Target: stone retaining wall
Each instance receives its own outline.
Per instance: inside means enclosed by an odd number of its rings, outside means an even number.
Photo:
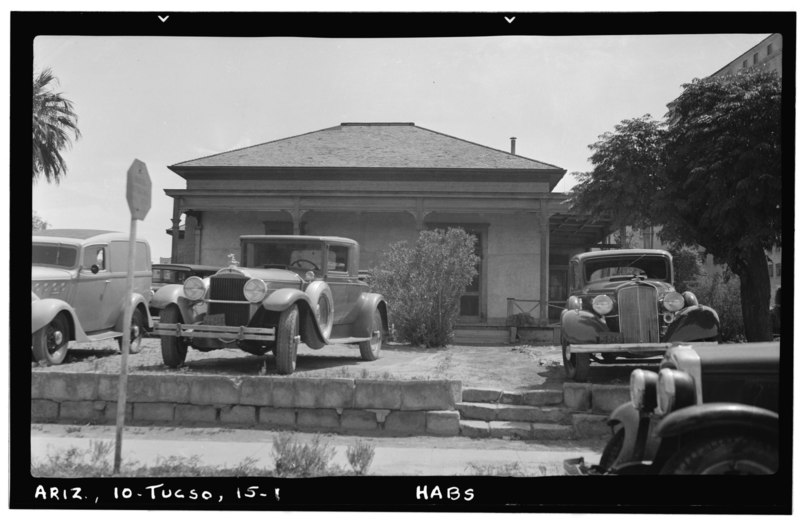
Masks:
[[[234,376],[132,374],[128,378],[126,419],[128,423],[198,424],[274,428],[396,435],[430,435],[455,436],[459,434],[459,414],[454,406],[461,401],[461,382],[448,380],[407,381],[395,380],[368,380],[341,378],[328,379]],[[36,373],[32,375],[31,408],[33,422],[80,422],[113,423],[116,418],[118,374]]]

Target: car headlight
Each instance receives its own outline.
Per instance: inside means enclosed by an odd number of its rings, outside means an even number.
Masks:
[[[260,303],[266,296],[268,288],[267,284],[262,280],[254,278],[247,281],[243,289],[244,296],[246,300],[252,303]]]
[[[681,310],[685,304],[684,297],[675,291],[666,293],[663,299],[663,305],[664,309],[671,312],[675,312]]]
[[[653,411],[657,405],[657,389],[658,375],[654,372],[641,369],[636,369],[631,373],[630,382],[630,395],[631,401],[636,409],[648,412]]]
[[[566,308],[569,310],[582,310],[582,301],[579,297],[575,296],[570,296],[567,302]]]
[[[613,307],[613,302],[611,298],[606,295],[600,295],[595,297],[592,301],[592,307],[595,312],[600,315],[604,315],[608,314],[612,311]]]
[[[685,291],[683,294],[683,297],[687,306],[695,306],[699,304],[699,302],[695,294],[689,291]]]
[[[198,300],[202,299],[205,293],[205,285],[202,279],[196,276],[192,276],[185,280],[183,288],[185,297],[190,300]]]
[[[693,380],[688,373],[682,371],[664,368],[658,372],[657,393],[657,405],[659,413],[663,415],[673,411],[696,403],[696,398]]]

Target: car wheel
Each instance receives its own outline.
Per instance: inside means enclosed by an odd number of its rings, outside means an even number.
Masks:
[[[129,354],[136,354],[142,351],[142,340],[146,330],[144,318],[140,310],[136,309],[132,313],[130,339]],[[122,336],[117,339],[121,351],[122,350],[123,342]]]
[[[562,340],[562,355],[565,372],[567,378],[578,382],[585,382],[588,376],[590,363],[590,354],[586,353],[576,354],[573,353],[567,356],[567,346],[566,342]]]
[[[721,435],[714,437],[704,438],[688,445],[680,450],[667,461],[661,469],[660,474],[674,475],[751,475],[774,474],[778,469],[778,452],[776,446],[756,437],[745,435]]]
[[[298,334],[299,330],[298,319],[299,315],[297,305],[293,305],[280,314],[278,325],[275,352],[276,367],[279,374],[286,375],[292,374],[295,370],[298,344]]]
[[[379,358],[384,336],[383,324],[380,311],[376,308],[373,313],[373,317],[371,331],[371,336],[370,340],[361,342],[358,344],[362,359],[366,361],[373,361]]]
[[[618,458],[622,450],[625,435],[624,433],[624,429],[619,429],[612,437],[606,445],[603,451],[598,465],[604,471],[608,471]]]
[[[172,368],[176,368],[184,363],[187,353],[188,345],[185,339],[175,336],[160,336],[162,358],[165,365]],[[180,312],[176,306],[172,305],[167,307],[161,311],[159,318],[159,323],[182,323],[182,318]]]
[[[69,338],[69,324],[64,314],[58,314],[50,323],[33,333],[32,340],[32,352],[34,359],[47,365],[57,365],[62,363],[65,359],[68,350]]]

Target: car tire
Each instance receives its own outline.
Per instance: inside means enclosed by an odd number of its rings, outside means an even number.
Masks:
[[[372,361],[377,360],[380,356],[384,335],[383,323],[380,311],[376,308],[373,313],[371,328],[370,332],[371,336],[370,340],[361,342],[358,345],[362,359],[366,361]]]
[[[751,435],[719,435],[700,439],[682,448],[666,461],[659,473],[666,475],[749,475],[772,474],[778,471],[779,463],[777,446],[762,439]]]
[[[618,458],[622,450],[625,434],[624,429],[619,429],[607,443],[603,451],[598,465],[604,472],[609,470],[614,464]]]
[[[48,365],[57,365],[63,363],[66,357],[68,351],[69,337],[69,322],[64,314],[58,314],[52,321],[32,334],[32,353],[35,361]]]
[[[188,345],[185,339],[175,336],[160,336],[162,358],[165,365],[171,368],[176,368],[184,363],[187,355]],[[179,310],[175,305],[170,305],[161,311],[159,318],[159,323],[182,323],[182,318]]]
[[[585,382],[588,376],[591,361],[591,357],[589,353],[574,354],[574,353],[567,357],[567,346],[566,342],[562,340],[562,356],[566,377],[577,382]]]
[[[134,309],[131,321],[131,328],[129,352],[131,354],[136,354],[142,351],[142,343],[146,330],[144,317],[139,309]],[[117,339],[119,346],[121,352],[123,343],[123,338],[121,337]]]
[[[285,375],[289,375],[294,372],[296,365],[298,343],[297,338],[299,330],[299,314],[297,305],[293,305],[280,314],[278,325],[276,345],[274,353],[278,374]]]

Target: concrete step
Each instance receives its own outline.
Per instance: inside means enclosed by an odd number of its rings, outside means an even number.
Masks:
[[[553,406],[562,404],[564,397],[563,389],[549,389],[521,391],[503,391],[499,389],[481,388],[462,388],[462,401],[466,402],[485,403],[499,403],[516,405],[539,406]]]
[[[552,423],[537,423],[514,421],[494,421],[460,420],[460,430],[462,436],[474,438],[495,438],[537,440],[562,440],[575,438],[576,434],[572,425]]]
[[[483,403],[461,402],[456,404],[456,408],[459,412],[462,420],[499,421],[513,421],[570,424],[572,414],[568,409],[556,407],[545,407],[516,405],[497,403]]]
[[[459,327],[455,330],[453,344],[472,345],[500,345],[509,343],[509,330],[507,327],[503,328],[479,328]]]

